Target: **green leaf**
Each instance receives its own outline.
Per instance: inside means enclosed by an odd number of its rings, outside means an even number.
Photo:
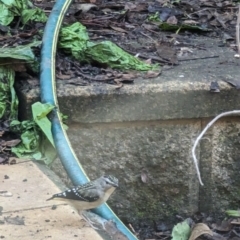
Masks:
[[[48,165],[52,163],[57,156],[56,150],[48,139],[42,132],[35,122],[29,120],[21,122],[17,120],[15,120],[10,123],[10,128],[12,132],[19,134],[22,141],[16,146],[11,148],[11,150],[16,156],[24,158],[32,158],[36,160],[40,160],[45,162],[44,163]],[[46,126],[45,129],[46,131]]]
[[[188,240],[190,235],[191,231],[190,227],[186,221],[182,221],[184,222],[179,223],[176,225],[174,227],[172,231],[172,240]]]
[[[45,137],[45,141],[43,141],[42,140],[41,145],[40,149],[42,154],[43,152],[44,156],[42,159],[43,159],[45,164],[48,165],[52,164],[52,162],[56,159],[57,155],[57,153],[55,149],[52,144],[50,144],[48,140]]]
[[[11,11],[9,9],[5,4],[0,3],[0,13],[1,11],[0,18],[0,23],[1,25],[6,26],[8,25],[13,21],[14,17],[14,13]]]
[[[51,123],[47,117],[47,113],[48,115],[54,108],[54,106],[50,104],[47,103],[43,104],[39,102],[37,102],[33,104],[32,107],[33,118],[36,123],[40,128],[52,145],[53,147],[54,145],[54,143],[51,131]]]
[[[21,143],[20,143],[16,146],[11,149],[13,153],[15,153],[18,157],[22,157],[31,156],[37,152],[38,152],[39,144],[40,140],[40,136],[37,129],[36,130],[36,125],[31,122],[33,121],[23,121],[22,123],[18,121],[14,121],[14,123],[11,122],[10,125],[11,131],[17,133],[21,132],[20,139],[21,137]]]
[[[74,57],[81,62],[97,62],[109,67],[114,68],[125,70],[131,69],[136,70],[149,70],[159,68],[157,65],[149,65],[135,57],[126,52],[119,47],[115,44],[109,41],[105,41],[98,43],[89,42],[89,38],[85,27],[79,23],[75,23],[71,25],[62,28],[60,34],[59,43],[59,47],[63,49]]]
[[[167,31],[188,30],[193,30],[197,31],[195,30],[202,31],[212,31],[209,29],[205,28],[195,25],[189,25],[185,24],[177,25],[171,24],[164,22],[163,24],[162,22],[159,26],[161,30]]]
[[[240,217],[240,211],[238,210],[228,210],[227,209],[226,214],[233,217]]]
[[[159,17],[159,12],[155,12],[154,14],[150,14],[148,18],[149,21],[160,22],[161,22],[160,18]]]
[[[7,67],[0,66],[0,118],[9,119],[14,119],[17,117],[18,113],[18,100],[16,96],[15,90],[13,86],[14,85],[14,81],[15,73],[11,68]]]
[[[31,68],[34,72],[38,72],[39,70],[39,63],[36,58],[32,50],[32,47],[36,47],[40,46],[41,42],[42,41],[35,41],[35,42],[25,45],[24,46],[20,45],[16,47],[12,47],[0,48],[0,62],[9,63],[7,62],[11,63],[11,59],[15,59],[22,60],[26,61],[26,62]]]
[[[31,1],[25,0],[0,0],[0,24],[4,25],[5,26],[9,25],[13,20],[15,16],[21,17],[20,18],[23,24],[26,24],[28,21],[45,22],[47,21],[47,18],[45,14],[40,8],[34,7]]]
[[[88,43],[88,47],[86,51],[85,52],[86,58],[90,61],[95,61],[108,66],[112,68],[115,68],[125,70],[131,69],[144,71],[149,70],[150,70],[157,67],[157,65],[150,65],[143,62],[137,58],[131,55],[123,50],[115,44],[109,41],[102,41],[104,42],[96,43]]]
[[[29,61],[33,61],[35,60],[35,56],[31,49],[32,47],[36,47],[40,46],[41,42],[42,41],[35,41],[35,42],[25,45],[20,45],[16,47],[12,47],[0,48],[0,58],[8,58],[19,59]]]
[[[43,23],[47,21],[47,18],[44,12],[40,9],[38,8],[34,8],[36,9],[27,9],[23,10],[21,16],[22,14],[22,20],[23,24],[27,24],[26,23],[31,20],[32,21],[39,22],[43,22]]]
[[[69,26],[65,27],[62,28],[59,35],[59,42],[58,46],[63,49],[67,52],[69,53],[77,59],[81,61],[84,61],[85,57],[84,52],[87,48],[87,43],[89,40],[88,33],[87,35],[86,27],[81,24],[77,22]]]

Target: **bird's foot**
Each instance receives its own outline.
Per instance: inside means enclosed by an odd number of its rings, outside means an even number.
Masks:
[[[82,217],[90,226],[91,227],[95,230],[101,230],[93,225],[95,224],[93,221],[92,222],[90,218],[86,216],[87,214],[83,212],[79,212],[79,213]]]

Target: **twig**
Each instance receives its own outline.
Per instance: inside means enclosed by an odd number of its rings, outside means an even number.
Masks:
[[[236,115],[240,114],[240,110],[234,110],[232,111],[224,112],[218,115],[210,122],[207,125],[203,130],[199,136],[197,138],[192,148],[192,153],[193,161],[195,165],[197,173],[198,178],[200,183],[202,186],[204,185],[201,179],[201,176],[198,165],[198,161],[196,157],[195,151],[198,144],[201,139],[208,129],[220,118],[226,116],[232,115]]]
[[[240,36],[239,33],[240,19],[240,3],[238,9],[239,9],[238,12],[237,22],[236,29],[236,42],[238,50],[238,54],[240,55],[240,38],[239,40]]]
[[[136,232],[134,228],[132,226],[130,222],[128,225],[134,234],[136,234]]]
[[[110,78],[103,79],[96,77],[92,77],[87,75],[83,73],[81,69],[74,61],[68,60],[70,62],[74,65],[77,70],[77,73],[84,78],[88,79],[86,80],[97,81],[110,81],[114,80],[114,77],[110,77]]]
[[[146,37],[150,39],[153,43],[157,43],[155,40],[146,34],[142,32],[139,33]]]
[[[215,58],[219,58],[219,55],[215,55],[211,56],[201,57],[191,58],[181,59],[181,58],[177,60],[180,61],[186,61],[195,60],[204,59]]]
[[[115,43],[117,46],[121,48],[125,51],[135,56],[137,55],[140,58],[147,59],[151,59],[163,64],[166,63],[166,64],[170,64],[170,61],[165,60],[159,57],[153,56],[149,55],[151,56],[147,56],[145,55],[140,53],[136,54],[136,53],[127,49],[123,47],[117,43]],[[178,64],[173,64],[176,65]]]

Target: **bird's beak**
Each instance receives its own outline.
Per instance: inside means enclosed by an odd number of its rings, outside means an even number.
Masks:
[[[117,188],[118,186],[118,184],[112,184],[112,186]]]

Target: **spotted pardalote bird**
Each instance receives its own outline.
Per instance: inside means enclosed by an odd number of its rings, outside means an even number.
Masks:
[[[105,175],[93,181],[88,182],[88,183],[71,188],[61,193],[55,194],[50,198],[46,200],[53,200],[51,199],[63,201],[68,204],[73,206],[75,208],[80,212],[84,210],[92,209],[97,207],[103,203],[107,201],[110,196],[118,186],[118,179],[113,176],[109,175]]]

